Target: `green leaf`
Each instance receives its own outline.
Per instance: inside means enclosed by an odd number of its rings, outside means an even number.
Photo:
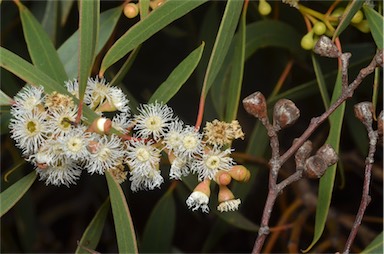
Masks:
[[[78,38],[79,34],[78,29],[74,34],[63,43],[58,50],[58,53],[61,60],[64,63],[65,69],[70,79],[76,78],[78,71]],[[117,7],[103,12],[100,16],[100,31],[98,39],[98,45],[96,51],[97,55],[105,45],[107,41],[111,35],[118,21],[121,14],[122,9],[121,5]]]
[[[171,252],[172,242],[175,226],[176,211],[176,207],[172,189],[169,189],[158,202],[152,211],[144,230],[141,247],[141,252],[152,252],[163,253],[161,252],[169,253]]]
[[[59,1],[47,1],[43,19],[42,22],[42,26],[46,32],[49,36],[54,45],[55,45],[56,40],[56,36],[58,24],[59,7],[60,3]]]
[[[376,44],[379,49],[383,49],[383,25],[384,19],[383,21],[383,16],[381,15],[371,7],[364,5],[363,8],[365,15],[366,16],[371,33]]]
[[[23,196],[31,186],[35,180],[36,178],[36,173],[37,172],[33,171],[26,176],[19,180],[1,193],[0,194],[0,200],[1,204],[0,209],[1,213],[0,217],[1,217],[11,209]]]
[[[316,76],[317,82],[322,99],[326,110],[328,109],[330,105],[330,101],[323,73],[322,72],[321,68],[317,60],[315,55],[312,53],[311,55],[313,66]]]
[[[61,27],[62,25],[63,27],[67,20],[72,7],[74,3],[74,0],[61,0],[60,2],[61,6],[60,11],[61,9]]]
[[[229,0],[226,6],[215,42],[209,61],[203,83],[203,88],[202,92],[203,96],[206,96],[221,67],[229,48],[237,26],[243,5],[243,1]]]
[[[244,68],[245,58],[245,49],[246,35],[245,31],[246,27],[246,8],[242,15],[239,27],[239,32],[237,38],[235,38],[234,53],[231,71],[229,83],[229,87],[227,91],[226,115],[225,120],[226,122],[230,122],[236,118],[239,105],[240,95],[242,85]]]
[[[323,232],[325,225],[331,201],[337,165],[337,163],[327,169],[326,173],[321,177],[319,186],[318,197],[318,202],[316,208],[315,227],[314,236],[312,242],[308,248],[304,252],[309,251],[316,243],[320,238]],[[341,132],[343,122],[345,107],[345,101],[331,114],[329,118],[330,124],[330,129],[328,137],[325,143],[330,144],[338,154],[340,142]],[[341,71],[339,71],[332,97],[331,104],[335,102],[338,99],[342,92]]]
[[[0,91],[0,106],[2,106],[11,105],[13,101],[13,99],[11,98],[1,90]]]
[[[356,12],[361,8],[364,3],[364,1],[360,0],[353,0],[347,7],[344,12],[341,18],[340,22],[333,35],[332,41],[333,41],[347,28]]]
[[[78,103],[78,99],[72,96],[66,89],[63,85],[61,85],[54,80],[36,67],[10,51],[0,46],[0,66],[6,69],[25,81],[25,82],[35,86],[43,86],[45,93],[51,93],[54,91],[71,96],[76,103]],[[97,114],[88,107],[83,107],[83,113],[87,120],[84,122],[91,123],[95,119],[99,117]]]
[[[274,47],[283,48],[288,50],[296,57],[300,60],[304,60],[305,56],[304,52],[300,46],[300,42],[301,38],[298,32],[291,26],[283,22],[275,20],[264,20],[248,24],[246,30],[246,41],[245,58],[247,59],[257,50],[261,48],[270,47]]]
[[[365,248],[362,252],[361,250],[361,254],[378,254],[383,253],[383,232],[382,232]]]
[[[97,246],[101,236],[106,218],[109,210],[110,204],[109,196],[98,210],[90,223],[84,232],[76,250],[76,253],[88,253],[90,252],[85,249],[81,247],[84,247],[88,249],[95,250]]]
[[[144,19],[139,22],[130,28],[124,35],[119,38],[109,50],[102,61],[100,70],[100,74],[103,75],[106,69],[108,68],[123,57],[132,50],[137,47],[153,35],[166,26],[189,12],[208,0],[181,1],[175,0],[168,0]]]
[[[119,253],[138,253],[135,232],[126,199],[120,185],[118,184],[109,171],[105,172],[109,190],[112,209],[115,226],[117,240]]]
[[[149,11],[149,6],[150,0],[140,0],[139,2],[140,18],[141,19],[143,19],[148,15]]]
[[[188,79],[195,69],[199,62],[201,58],[205,44],[203,43],[186,57],[172,72],[168,77],[167,80],[162,83],[150,98],[148,103],[152,103],[156,101],[163,102],[164,104],[168,102],[177,92]]]
[[[95,54],[99,30],[100,3],[99,0],[94,1],[80,1],[79,6],[79,69],[78,73],[79,91],[79,98],[82,103],[84,95],[86,88],[88,79],[91,73],[92,68],[95,57]]]
[[[62,63],[59,58],[57,52],[52,43],[49,37],[39,22],[35,18],[27,8],[19,2],[17,2],[20,13],[24,34],[30,56],[32,60],[33,64],[46,74],[52,77],[56,81],[60,84],[63,84],[64,81],[68,79],[64,68]]]
[[[139,46],[133,50],[122,66],[119,70],[117,74],[115,75],[114,76],[110,83],[110,86],[118,86],[118,85],[124,78],[133,64],[140,50],[141,46],[141,45]]]

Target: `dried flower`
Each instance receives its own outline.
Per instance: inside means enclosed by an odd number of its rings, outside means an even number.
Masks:
[[[235,120],[230,123],[228,123],[215,119],[215,120],[211,122],[207,122],[205,127],[204,128],[204,136],[206,140],[207,143],[218,146],[221,146],[229,144],[235,139],[240,138],[244,138],[244,134],[241,129],[241,127],[238,122],[239,121]]]
[[[322,157],[328,167],[338,162],[338,156],[336,152],[332,147],[330,144],[324,144],[315,154],[321,157]]]

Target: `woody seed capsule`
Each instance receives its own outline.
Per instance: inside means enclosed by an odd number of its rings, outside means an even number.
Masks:
[[[355,115],[362,123],[367,124],[368,122],[368,124],[372,122],[373,114],[373,106],[371,102],[363,102],[356,104],[354,107],[354,111]]]
[[[383,119],[384,121],[383,117],[384,119],[383,111],[381,111],[377,119],[378,123],[377,124],[377,130],[378,134],[382,136],[383,134]]]
[[[296,166],[297,169],[302,168],[304,167],[305,161],[310,155],[312,150],[312,142],[309,140],[307,140],[297,151],[295,154],[295,158]],[[293,143],[297,142],[297,139],[295,139]]]
[[[314,52],[322,56],[332,58],[336,58],[340,56],[341,54],[337,47],[336,46],[331,40],[331,39],[326,36],[322,35],[324,36],[321,36],[315,45],[313,49]]]
[[[324,144],[316,153],[316,155],[320,156],[325,162],[327,166],[328,167],[338,162],[338,156],[336,152],[332,147],[332,146],[328,144]]]
[[[305,163],[304,171],[304,175],[309,178],[314,179],[319,178],[324,175],[325,172],[327,168],[327,165],[324,159],[321,157],[317,155],[315,155],[308,158]]]
[[[299,118],[300,114],[300,111],[292,101],[287,99],[279,99],[281,100],[277,101],[274,107],[273,118],[273,125],[279,129],[282,129],[287,127],[295,123],[295,121]]]
[[[264,95],[260,92],[256,92],[252,94],[243,99],[243,105],[245,109],[248,113],[261,120],[262,119],[266,119],[267,117],[267,110],[266,101]]]

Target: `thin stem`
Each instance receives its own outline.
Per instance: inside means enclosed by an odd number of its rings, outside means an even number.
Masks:
[[[292,58],[287,64],[284,69],[279,79],[274,88],[274,89],[271,94],[270,98],[274,97],[281,89],[286,79],[292,68],[294,61]]]
[[[369,194],[369,190],[371,177],[372,166],[374,161],[374,154],[376,150],[376,146],[378,138],[378,134],[372,128],[372,122],[363,124],[366,126],[370,143],[368,155],[366,159],[365,175],[363,188],[363,192],[360,204],[357,215],[349,236],[345,245],[343,253],[348,254],[350,251],[351,246],[357,234],[360,225],[364,215],[365,211],[371,200],[371,198]]]

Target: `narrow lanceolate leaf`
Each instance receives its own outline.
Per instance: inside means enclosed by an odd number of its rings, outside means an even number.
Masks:
[[[148,14],[149,12],[150,0],[140,0],[139,2],[140,18],[140,19],[144,19]]]
[[[43,19],[42,22],[42,26],[49,36],[54,44],[56,43],[56,37],[58,25],[59,8],[60,2],[58,1],[47,1]]]
[[[39,69],[12,52],[0,46],[0,66],[11,72],[26,82],[32,85],[37,86],[43,86],[45,93],[51,93],[54,91],[71,96],[72,96],[66,89],[65,87],[61,85]],[[87,123],[90,123],[99,116],[93,111],[88,107],[84,107],[83,112]],[[78,99],[74,98],[75,103],[78,103]]]
[[[106,218],[109,210],[110,205],[110,201],[108,197],[106,200],[99,209],[88,226],[84,232],[76,250],[76,253],[82,253],[87,254],[90,252],[87,250],[95,250],[97,246],[101,236]]]
[[[342,16],[339,24],[335,31],[332,39],[333,41],[347,28],[351,21],[353,17],[356,13],[362,6],[364,2],[365,1],[359,0],[353,0],[348,6],[345,10]]]
[[[118,246],[119,253],[138,253],[135,232],[132,221],[128,206],[126,201],[125,196],[119,184],[115,180],[112,176],[108,170],[105,174],[107,179],[112,209],[115,226],[116,235]]]
[[[314,236],[312,242],[305,252],[309,251],[317,242],[320,238],[323,232],[325,226],[328,213],[331,201],[337,165],[337,163],[327,169],[326,173],[324,175],[320,180],[318,195],[318,203],[316,209],[315,225],[315,229]],[[331,145],[338,154],[339,148],[340,140],[345,108],[345,102],[339,106],[329,118],[330,125],[330,129],[328,137],[325,143]],[[338,75],[333,93],[331,103],[335,102],[338,99],[342,92],[341,72],[339,72]]]
[[[215,42],[208,65],[203,84],[203,94],[205,97],[207,93],[218,73],[222,65],[222,63],[227,53],[236,29],[242,9],[243,1],[229,0],[227,3],[223,16]]]
[[[45,31],[41,25],[27,8],[19,2],[17,2],[20,13],[23,29],[25,39],[31,59],[34,65],[57,82],[62,86],[64,85],[64,81],[68,79],[64,68],[62,63],[59,58],[57,52],[52,43],[48,35]]]
[[[204,47],[204,43],[203,43],[185,58],[172,72],[169,76],[166,81],[163,82],[151,97],[148,103],[152,103],[156,101],[167,103],[177,92],[187,80],[190,76],[196,67],[200,60],[203,52]]]
[[[95,52],[97,44],[99,25],[100,8],[100,4],[99,0],[87,0],[83,1],[80,1],[79,14],[80,15],[79,20],[79,69],[78,73],[79,83],[79,98],[82,103],[83,99],[87,83],[88,78],[90,75],[95,57]]]
[[[104,74],[105,70],[123,57],[132,50],[141,44],[153,35],[172,22],[176,20],[202,4],[208,0],[181,1],[177,0],[167,0],[166,2],[152,12],[152,13],[132,27],[119,39],[115,43],[106,54],[101,64],[100,75]]]
[[[383,253],[383,242],[384,244],[383,236],[383,232],[382,232],[365,248],[362,252],[361,250],[361,254],[368,254]]]
[[[35,171],[31,172],[31,173],[19,180],[1,193],[0,194],[0,200],[1,204],[0,209],[0,217],[1,217],[13,207],[23,196],[31,186],[35,180],[36,178],[36,173]]]
[[[228,92],[226,107],[226,114],[225,121],[230,122],[236,118],[239,105],[240,95],[242,84],[245,59],[245,52],[246,32],[245,34],[246,28],[246,8],[244,8],[243,13],[241,18],[240,27],[238,35],[235,40],[234,53],[233,61],[231,71],[229,87]]]
[[[70,79],[77,78],[78,74],[78,69],[79,45],[78,41],[79,39],[79,32],[78,30],[70,36],[60,47],[58,51],[59,56],[64,65],[67,74]],[[122,11],[122,6],[117,7],[112,9],[110,9],[100,14],[100,22],[99,31],[103,31],[99,35],[97,40],[98,44],[96,50],[96,56],[105,45],[107,41],[110,37],[118,21]]]
[[[167,253],[171,253],[172,241],[175,227],[176,213],[176,207],[174,198],[172,190],[170,190],[164,194],[164,195],[158,202],[152,211],[152,212],[145,227],[141,244],[141,249],[140,251],[144,253],[148,252]]]
[[[12,98],[11,98],[1,90],[0,91],[0,106],[4,106],[11,105],[12,101],[13,101]]]
[[[326,85],[324,78],[321,68],[317,60],[315,55],[312,52],[311,56],[314,69],[316,76],[316,78],[321,96],[324,104],[325,109],[328,109],[330,104],[330,101]]]
[[[363,7],[365,15],[367,18],[370,30],[376,44],[379,49],[383,49],[383,27],[384,19],[382,15],[381,15],[371,7],[364,5]]]

